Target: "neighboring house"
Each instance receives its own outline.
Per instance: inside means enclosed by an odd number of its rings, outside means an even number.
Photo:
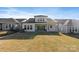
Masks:
[[[15,28],[19,26],[17,25],[18,23],[19,22],[12,18],[0,18],[0,30],[8,30],[15,29]]]
[[[57,32],[68,33],[72,33],[70,32],[75,33],[79,33],[79,20],[71,19],[52,19],[47,16],[43,15],[38,15],[34,16],[34,18],[29,18],[28,20],[26,19],[20,19],[6,18],[0,18],[0,30],[6,30],[15,29],[24,30],[25,32],[29,32],[42,31],[53,32]]]
[[[59,29],[59,32],[68,33],[79,33],[79,20],[73,19],[55,19],[58,21],[59,27],[58,25]]]
[[[57,21],[59,29],[59,32],[65,33],[69,33],[70,31],[70,29],[72,25],[72,20],[70,19],[54,19]]]

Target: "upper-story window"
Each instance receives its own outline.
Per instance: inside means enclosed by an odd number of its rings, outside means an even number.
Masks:
[[[44,22],[44,18],[40,18],[39,17],[38,22]]]
[[[35,21],[36,22],[47,22],[47,20],[48,16],[42,15],[36,15],[35,17],[34,15]],[[38,21],[38,19],[39,19],[39,20]]]

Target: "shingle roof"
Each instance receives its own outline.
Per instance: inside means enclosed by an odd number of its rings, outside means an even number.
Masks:
[[[45,22],[35,22],[35,18],[30,18],[26,21],[22,23],[47,23]]]
[[[50,24],[55,24],[53,25],[57,24],[57,21],[50,18],[47,18],[47,23]]]
[[[29,18],[28,20],[23,23],[35,23],[35,18]]]
[[[27,19],[16,19],[17,21],[22,22]]]
[[[72,20],[69,20],[69,21],[67,25],[72,26]]]
[[[47,23],[45,22],[35,22],[35,18],[30,18],[26,21],[22,23]],[[47,18],[47,22],[51,22],[58,23],[56,21],[51,19],[52,18]]]
[[[65,19],[55,19],[59,24],[63,24],[68,20]]]
[[[47,18],[47,23],[52,24],[58,24],[56,23],[60,24],[67,25],[72,25],[72,19],[55,19]],[[35,18],[29,18],[29,19],[23,22],[24,23],[44,23],[42,22],[35,22]],[[45,21],[45,23],[46,23],[46,22]]]
[[[59,24],[68,25],[72,25],[72,19],[54,19],[57,20]]]
[[[19,22],[15,19],[11,18],[0,18],[0,23],[17,23]]]

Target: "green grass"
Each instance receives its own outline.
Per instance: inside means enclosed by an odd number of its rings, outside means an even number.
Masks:
[[[43,32],[45,33],[19,33],[19,35],[14,35],[16,36],[15,40],[14,38],[9,38],[9,41],[8,39],[2,40],[0,40],[0,51],[20,51],[23,52],[21,51],[34,52],[55,52],[60,51],[58,52],[69,51],[70,52],[75,51],[73,52],[78,51],[79,51],[79,39],[78,38],[67,35],[65,35],[61,33],[47,33]],[[29,37],[34,36],[31,38],[27,38],[29,35]],[[26,37],[24,39],[20,38],[22,37]],[[17,37],[20,37],[18,40]],[[23,35],[24,34],[26,35]]]

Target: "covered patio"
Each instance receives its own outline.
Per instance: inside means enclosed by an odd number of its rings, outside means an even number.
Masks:
[[[47,31],[47,24],[35,24],[35,31]]]

